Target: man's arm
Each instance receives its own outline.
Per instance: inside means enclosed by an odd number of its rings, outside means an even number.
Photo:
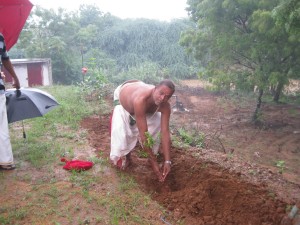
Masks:
[[[163,180],[164,180],[170,171],[171,164],[170,151],[171,145],[171,141],[169,127],[169,123],[171,111],[170,105],[167,101],[161,108],[161,137],[162,149],[164,157],[165,162],[164,160],[163,173]]]
[[[155,156],[147,144],[147,140],[146,133],[148,130],[147,122],[146,117],[146,104],[144,99],[140,97],[136,99],[135,99],[133,103],[134,107],[134,113],[136,121],[137,126],[139,131],[140,140],[143,146],[148,153],[150,158],[155,158]]]
[[[148,146],[147,144],[147,140],[146,133],[148,130],[147,122],[146,117],[146,103],[144,99],[142,98],[137,98],[134,102],[134,111],[136,122],[139,132],[141,142],[144,150],[147,152],[149,161],[153,170],[157,176],[160,181],[163,181],[163,177],[158,164],[157,161],[156,157],[153,152],[152,150],[152,146]]]
[[[13,83],[13,87],[17,88],[15,89],[20,89],[20,85],[19,80],[16,74],[9,58],[7,59],[2,59],[2,63],[3,65],[6,69],[11,75],[12,76],[14,81]]]

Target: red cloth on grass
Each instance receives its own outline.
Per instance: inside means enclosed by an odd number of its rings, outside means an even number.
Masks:
[[[91,168],[92,168],[93,164],[93,162],[77,160],[73,160],[69,161],[64,158],[63,159],[62,157],[61,162],[66,162],[66,163],[63,167],[63,169],[70,170],[74,170],[78,171],[83,170],[87,170]]]

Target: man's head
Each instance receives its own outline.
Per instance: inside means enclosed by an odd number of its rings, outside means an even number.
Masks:
[[[174,93],[175,89],[175,84],[173,83],[174,82],[168,79],[165,79],[161,81],[157,86],[158,88],[158,86],[162,86],[163,85],[167,87],[171,90],[173,90]]]
[[[155,89],[153,97],[156,105],[158,105],[164,102],[166,102],[170,99],[173,94],[175,90],[175,85],[171,80],[167,79],[163,80],[155,87]]]

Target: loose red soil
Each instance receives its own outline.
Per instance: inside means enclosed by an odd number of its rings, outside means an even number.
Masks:
[[[164,183],[158,182],[148,164],[146,159],[140,157],[138,145],[132,155],[132,163],[124,172],[133,176],[142,189],[147,193],[151,194],[152,198],[171,212],[169,217],[170,221],[182,221],[186,224],[193,225],[212,225],[235,224],[260,225],[293,224],[291,220],[287,219],[287,215],[293,205],[300,201],[299,168],[299,149],[300,113],[300,108],[288,105],[275,105],[265,104],[263,108],[265,114],[263,126],[257,127],[250,123],[253,102],[246,102],[245,106],[241,107],[242,100],[236,104],[219,95],[212,94],[199,87],[194,88],[178,87],[175,93],[188,111],[182,112],[174,112],[171,117],[171,127],[172,135],[176,135],[178,129],[182,127],[206,134],[206,148],[201,149],[193,147],[188,148],[172,147],[171,151],[173,164],[171,172]],[[80,125],[88,131],[88,138],[91,146],[95,148],[99,154],[109,157],[109,115],[101,115],[85,118]],[[285,161],[288,166],[281,175],[273,162],[280,159]]]

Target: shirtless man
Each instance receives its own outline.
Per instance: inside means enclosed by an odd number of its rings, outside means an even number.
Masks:
[[[159,181],[163,182],[170,171],[171,162],[170,159],[170,143],[169,122],[171,110],[170,105],[168,101],[174,92],[175,90],[175,84],[170,80],[163,80],[156,86],[144,83],[144,82],[136,80],[132,80],[124,83],[117,88],[114,93],[114,100],[119,101],[119,105],[116,105],[112,116],[111,131],[111,150],[110,157],[114,164],[123,169],[127,166],[130,153],[136,145],[137,141],[139,140],[143,148],[148,154],[148,159],[153,170],[158,177]],[[159,137],[161,138],[162,150],[165,162],[161,171],[155,156],[158,152],[160,142]],[[147,134],[151,135],[155,142],[153,146],[149,146]]]

